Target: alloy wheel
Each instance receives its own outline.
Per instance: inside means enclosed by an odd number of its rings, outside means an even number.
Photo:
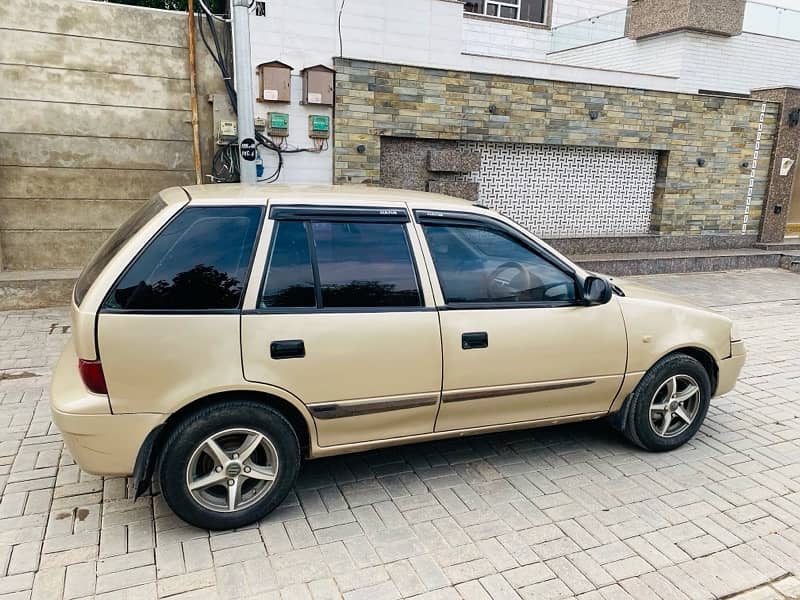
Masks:
[[[660,385],[651,400],[649,411],[649,423],[654,432],[661,437],[668,438],[678,436],[689,428],[697,416],[701,403],[701,389],[695,379],[688,375],[680,374],[670,377]]]
[[[272,488],[278,474],[279,462],[276,449],[271,440],[260,432],[247,428],[236,428],[224,430],[206,438],[193,452],[186,469],[186,486],[193,499],[205,508],[219,512],[233,512],[244,509],[258,502]]]

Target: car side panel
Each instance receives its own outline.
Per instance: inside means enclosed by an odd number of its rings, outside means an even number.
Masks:
[[[305,404],[315,419],[319,445],[324,446],[390,438],[431,432],[438,408],[441,385],[441,347],[438,316],[434,309],[400,312],[273,314],[246,314],[242,316],[242,354],[245,377],[251,381],[268,383],[289,390]],[[304,340],[305,357],[275,360],[270,354],[270,344],[277,340]]]
[[[172,413],[192,399],[209,394],[242,381],[239,338],[239,314],[139,314],[101,313],[98,317],[98,346],[108,387],[112,411],[116,414],[141,412],[160,413]]]
[[[626,336],[618,305],[613,300],[606,305],[550,308],[518,308],[479,310],[445,310],[441,313],[443,342],[444,370],[442,405],[436,425],[437,431],[546,419],[559,419],[568,416],[606,412],[622,384],[626,360]],[[470,331],[485,331],[488,335],[488,347],[481,349],[463,349],[462,334]]]
[[[705,310],[645,298],[623,297],[619,299],[628,334],[629,352],[628,372],[646,371],[662,357],[677,349],[691,347],[704,350],[710,354],[717,363],[731,355],[730,321]]]

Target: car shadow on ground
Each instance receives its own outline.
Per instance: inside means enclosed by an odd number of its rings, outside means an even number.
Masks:
[[[339,485],[372,479],[382,482],[391,496],[393,490],[402,494],[402,487],[412,486],[421,491],[420,484],[432,490],[458,485],[460,479],[466,484],[500,479],[522,473],[567,468],[571,465],[616,457],[618,461],[633,460],[644,452],[630,443],[603,419],[592,421],[460,437],[391,447],[332,457],[304,461],[295,490],[314,489],[331,485]],[[409,488],[408,493],[420,493]]]

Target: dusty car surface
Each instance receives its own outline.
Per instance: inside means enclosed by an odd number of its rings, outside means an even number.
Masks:
[[[78,465],[92,474],[133,475],[136,494],[144,493],[155,476],[168,505],[187,522],[212,529],[238,527],[263,517],[283,500],[296,478],[302,459],[456,436],[606,417],[635,444],[657,452],[684,445],[700,428],[712,396],[731,391],[746,357],[743,344],[729,319],[650,290],[587,273],[512,221],[486,208],[446,196],[416,192],[344,186],[299,187],[216,185],[166,189],[141,208],[100,249],[76,283],[72,306],[73,337],[56,367],[51,396],[53,418]]]

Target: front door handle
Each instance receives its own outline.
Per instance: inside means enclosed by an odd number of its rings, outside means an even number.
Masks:
[[[279,340],[271,342],[270,347],[270,355],[272,359],[304,358],[305,354],[304,340]]]
[[[462,349],[466,350],[471,349],[488,348],[488,336],[487,332],[469,332],[462,334]]]

